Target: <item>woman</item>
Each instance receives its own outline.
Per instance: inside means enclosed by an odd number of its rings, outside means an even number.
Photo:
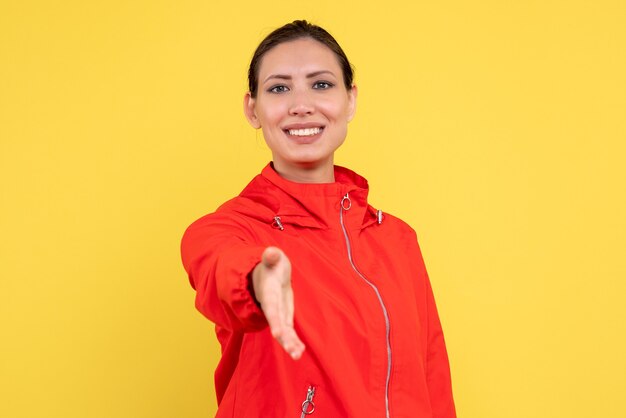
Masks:
[[[216,325],[216,333],[222,347],[222,357],[215,374],[219,417],[420,417],[455,418],[446,349],[432,293],[414,231],[402,221],[367,204],[368,182],[350,170],[333,165],[333,155],[347,135],[347,125],[355,113],[357,92],[350,63],[339,45],[323,28],[297,20],[272,32],[257,48],[249,68],[249,89],[244,98],[244,114],[253,128],[261,129],[272,154],[272,162],[236,197],[190,226],[182,239],[183,264],[197,293],[196,307]]]

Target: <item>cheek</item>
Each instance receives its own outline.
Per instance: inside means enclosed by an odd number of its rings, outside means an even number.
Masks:
[[[284,116],[286,114],[285,105],[279,101],[270,101],[261,103],[261,105],[257,107],[257,114],[261,123],[263,128],[271,129],[275,129]]]
[[[319,109],[330,119],[335,120],[339,122],[347,122],[348,112],[348,105],[347,101],[340,101],[334,100],[321,103]]]

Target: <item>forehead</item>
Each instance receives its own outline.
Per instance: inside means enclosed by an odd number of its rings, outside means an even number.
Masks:
[[[302,72],[309,72],[323,70],[328,70],[333,72],[337,77],[341,73],[341,69],[338,60],[333,51],[323,44],[310,38],[304,38],[282,43],[276,46],[270,50],[263,56],[259,70],[259,76],[260,80],[264,80],[264,75],[275,74],[292,74]]]

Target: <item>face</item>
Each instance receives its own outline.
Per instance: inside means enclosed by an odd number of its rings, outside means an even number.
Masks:
[[[310,38],[304,38],[279,44],[263,56],[259,70],[259,88],[255,99],[248,92],[244,99],[244,109],[247,119],[254,128],[261,128],[265,139],[272,152],[274,166],[277,171],[286,177],[298,178],[304,172],[332,170],[334,151],[344,142],[347,132],[347,125],[354,115],[356,102],[356,87],[347,90],[344,84],[342,71],[334,53],[324,45]]]

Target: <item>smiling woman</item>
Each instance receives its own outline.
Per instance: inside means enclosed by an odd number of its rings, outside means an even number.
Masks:
[[[432,291],[414,231],[406,223],[367,204],[368,181],[352,171],[334,165],[334,153],[346,138],[348,124],[355,114],[357,90],[352,81],[352,67],[338,43],[323,28],[297,20],[272,32],[258,47],[249,69],[249,90],[244,97],[244,112],[252,127],[261,129],[272,154],[272,162],[237,196],[212,213],[194,222],[186,231],[182,243],[183,262],[196,293],[196,307],[216,324],[217,336],[222,346],[222,358],[215,374],[219,417],[388,417],[413,416],[439,418],[455,418],[446,349]]]

